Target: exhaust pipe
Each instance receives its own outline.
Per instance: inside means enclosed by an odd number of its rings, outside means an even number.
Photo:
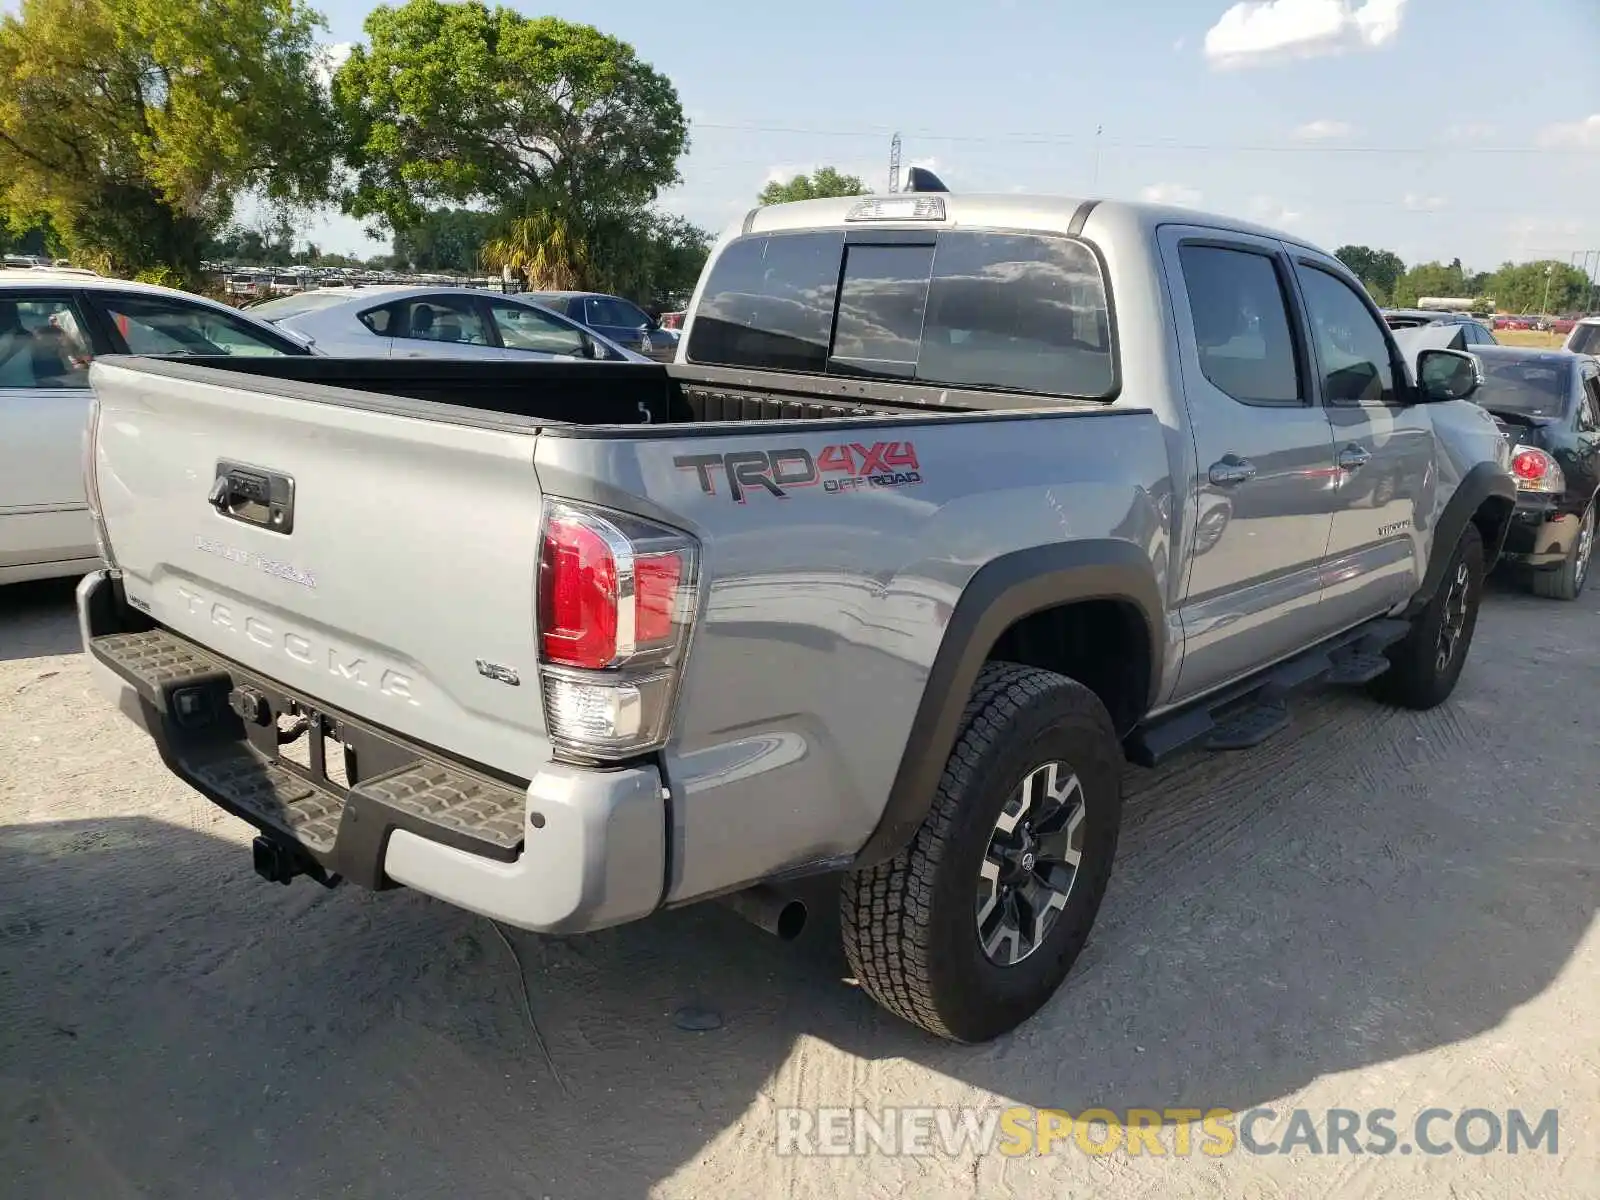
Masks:
[[[784,941],[792,941],[800,935],[807,920],[807,908],[804,902],[796,898],[783,895],[767,885],[759,885],[718,898],[719,902],[753,924]]]

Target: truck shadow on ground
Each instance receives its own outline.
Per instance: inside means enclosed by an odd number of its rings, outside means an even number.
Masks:
[[[882,1013],[844,979],[828,880],[810,887],[814,922],[797,944],[785,947],[715,906],[668,913],[638,925],[565,941],[510,932],[527,980],[490,923],[411,893],[273,887],[254,878],[238,827],[196,802],[200,830],[134,817],[0,828],[0,1150],[21,1196],[639,1196],[708,1155],[726,1155],[730,1196],[777,1188],[784,1161],[773,1156],[777,1106],[990,1103],[973,1088],[1039,1107],[1252,1107],[1294,1092],[1318,1076],[1383,1062],[1484,1033],[1542,991],[1565,965],[1594,917],[1599,846],[1591,784],[1600,762],[1588,719],[1600,658],[1588,645],[1575,659],[1556,635],[1510,640],[1527,623],[1587,630],[1595,608],[1495,596],[1479,637],[1506,647],[1476,655],[1455,702],[1430,714],[1395,713],[1352,695],[1308,696],[1292,729],[1255,751],[1132,774],[1119,867],[1092,942],[1060,995],[1018,1033],[982,1048],[944,1045]],[[673,1011],[691,1003],[717,1010],[722,1028],[691,1034],[674,1027]]]
[[[0,639],[0,661],[5,661],[70,653],[80,648],[76,618],[63,619],[63,608],[70,609],[78,579],[74,577],[0,586],[0,622],[4,623],[5,637]]]

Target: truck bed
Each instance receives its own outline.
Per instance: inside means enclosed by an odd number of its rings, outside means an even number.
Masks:
[[[259,390],[283,396],[400,412],[409,416],[501,424],[499,417],[518,427],[556,423],[580,427],[642,424],[673,425],[901,417],[1071,406],[1062,400],[838,378],[760,374],[719,368],[641,363],[496,362],[451,360],[175,356],[142,360],[144,370],[197,381],[218,381],[210,369],[255,376]]]

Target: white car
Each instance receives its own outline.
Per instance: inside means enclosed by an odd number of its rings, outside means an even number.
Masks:
[[[1564,345],[1565,349],[1571,352],[1600,357],[1600,317],[1588,317],[1579,320],[1572,329]]]
[[[340,286],[319,288],[249,307],[249,313],[301,338],[323,355],[359,357],[424,357],[500,361],[520,359],[582,359],[643,362],[651,361],[571,319],[522,297],[483,290],[436,286],[351,287]]]
[[[78,574],[94,568],[99,558],[82,484],[82,435],[89,407],[88,365],[99,354],[305,355],[308,351],[302,343],[227,306],[179,291],[96,276],[79,270],[30,269],[0,269],[0,584]]]

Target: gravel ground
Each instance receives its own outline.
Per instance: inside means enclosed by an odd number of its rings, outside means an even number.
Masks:
[[[1393,713],[1348,693],[1307,695],[1290,730],[1255,751],[1133,773],[1120,861],[1094,937],[1063,992],[1019,1033],[980,1049],[941,1045],[880,1012],[848,984],[827,902],[800,943],[784,947],[717,908],[685,910],[600,935],[558,941],[511,933],[414,893],[269,886],[250,872],[246,829],[167,776],[148,742],[93,693],[76,649],[70,585],[0,588],[0,1167],[5,1197],[298,1197],[965,1196],[1600,1196],[1600,927],[1599,588],[1570,606],[1494,589],[1456,699],[1433,714]],[[1275,1108],[1394,1108],[1401,1127],[1425,1108],[1560,1110],[1558,1154],[1090,1156],[1068,1145],[1049,1155],[801,1158],[775,1153],[780,1105]],[[681,1033],[671,1015],[691,1003],[723,1015],[715,1032]]]

